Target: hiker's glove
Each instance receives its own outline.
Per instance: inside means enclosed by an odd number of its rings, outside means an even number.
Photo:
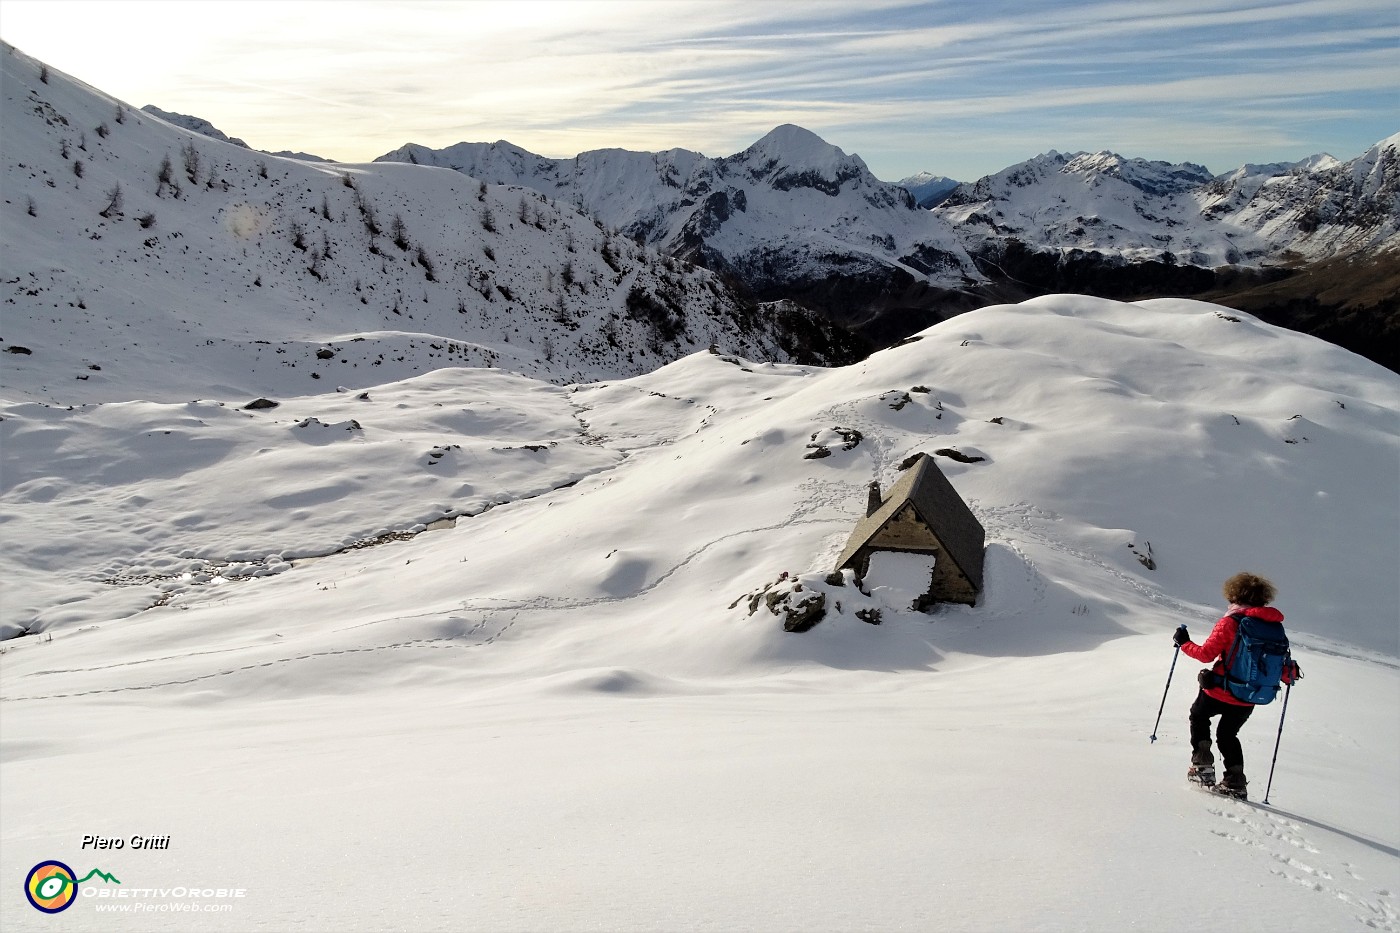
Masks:
[[[1283,683],[1290,685],[1304,678],[1299,665],[1294,661],[1289,661],[1284,670]]]
[[[1186,625],[1179,626],[1174,634],[1173,639],[1174,644],[1179,648],[1184,644],[1190,641],[1189,634]]]

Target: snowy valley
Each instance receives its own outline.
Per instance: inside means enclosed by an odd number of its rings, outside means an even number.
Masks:
[[[69,930],[1265,930],[1400,930],[1400,500],[1400,375],[1341,348],[1212,303],[1057,295],[976,308],[860,359],[837,331],[796,308],[750,304],[711,272],[655,252],[696,225],[660,215],[645,247],[623,233],[652,193],[625,187],[635,153],[489,178],[500,145],[474,151],[479,163],[337,165],[276,158],[198,135],[128,106],[4,48],[0,480],[0,920],[7,931],[55,928],[21,897],[27,871],[46,858],[121,879],[89,881],[60,922]],[[1269,806],[1262,805],[1282,703],[1262,707],[1243,731],[1253,802],[1218,799],[1186,784],[1186,719],[1198,664],[1175,660],[1170,633],[1184,623],[1200,641],[1223,609],[1220,581],[1241,568],[1273,578],[1305,679],[1291,691]],[[921,611],[832,570],[875,481],[888,490],[916,453],[930,454],[986,530],[985,587],[976,604]],[[872,256],[941,256],[959,276],[980,274],[944,221],[859,174],[856,159],[811,144],[806,193],[786,201],[761,143],[705,177],[735,223],[802,224],[813,244],[871,242]],[[821,226],[815,204],[890,198],[908,226]],[[799,588],[826,597],[826,617],[799,635],[753,594]],[[170,836],[163,851],[83,849],[86,834]],[[699,194],[696,154],[670,152],[682,199]],[[238,896],[117,896],[179,884]],[[137,900],[203,911],[99,909]],[[725,186],[759,177],[740,210]],[[1164,718],[1149,742],[1171,664]],[[727,250],[723,232],[696,241]]]

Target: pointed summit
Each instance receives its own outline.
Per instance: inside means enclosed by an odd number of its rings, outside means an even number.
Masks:
[[[847,154],[810,131],[792,124],[785,124],[777,127],[744,151],[719,161],[723,165],[748,177],[751,181],[765,184],[779,191],[789,191],[795,188],[811,188],[832,197],[838,195],[846,184],[862,187],[883,187],[859,156]]]
[[[830,177],[849,173],[854,165],[862,172],[869,171],[859,156],[846,154],[843,150],[829,143],[811,131],[793,124],[784,124],[775,128],[745,150],[730,158],[756,164],[772,162],[790,169],[813,170]]]

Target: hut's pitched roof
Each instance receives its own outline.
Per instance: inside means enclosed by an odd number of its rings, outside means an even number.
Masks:
[[[922,522],[930,528],[943,546],[946,554],[979,592],[982,587],[985,530],[931,457],[925,453],[891,488],[879,508],[858,523],[841,554],[837,567],[842,568],[852,564],[860,550],[907,504],[911,504]]]

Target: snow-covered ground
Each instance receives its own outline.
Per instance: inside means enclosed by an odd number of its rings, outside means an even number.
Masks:
[[[11,373],[2,417],[4,623],[34,633],[3,642],[0,694],[0,921],[6,929],[885,930],[1397,930],[1400,883],[1400,501],[1400,377],[1338,348],[1212,305],[1170,299],[1132,304],[1059,296],[967,313],[854,366],[826,370],[700,352],[633,379],[560,386],[496,370],[449,367],[356,391],[280,397],[277,409],[245,411],[246,395],[157,403],[129,393],[70,407]],[[1149,741],[1181,622],[1200,640],[1221,610],[1219,582],[1241,568],[1274,578],[1306,679],[1291,692],[1269,807],[1214,798],[1184,783],[1186,721],[1197,664],[1177,662],[1156,744]],[[876,480],[888,489],[908,456],[943,449],[982,460],[935,458],[987,530],[986,588],[977,605],[919,614],[826,579]],[[57,920],[34,911],[20,894],[28,870],[47,858],[103,872]],[[828,598],[828,616],[802,635],[747,599],[784,574]],[[1263,799],[1282,704],[1261,708],[1243,732],[1253,798]],[[84,850],[83,836],[170,836],[167,849]]]

